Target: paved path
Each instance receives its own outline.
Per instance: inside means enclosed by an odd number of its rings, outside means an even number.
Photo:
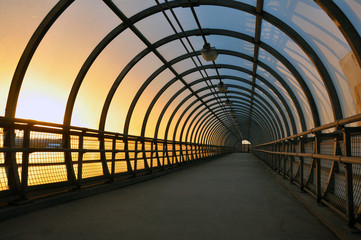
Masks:
[[[69,239],[98,239],[193,239],[201,240],[220,239],[254,240],[263,239],[271,240],[324,239],[331,240],[337,238],[325,227],[296,200],[270,175],[253,155],[247,154],[232,154],[224,157],[189,168],[158,178],[113,191],[34,212],[0,223],[0,239],[14,240],[19,239],[35,240],[44,239]]]

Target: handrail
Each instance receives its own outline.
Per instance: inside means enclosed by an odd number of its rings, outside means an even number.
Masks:
[[[344,125],[356,122],[361,121],[361,114],[357,114],[357,115],[350,116],[350,117],[335,121],[318,127],[316,127],[306,131],[290,136],[277,140],[270,142],[261,144],[254,146],[254,148],[274,144],[280,142],[285,141],[303,136],[314,133],[320,132],[320,131],[335,127],[344,126]]]
[[[257,149],[257,151],[272,154],[274,154],[286,156],[303,157],[307,157],[321,159],[333,161],[341,163],[357,164],[361,164],[361,157],[357,157],[341,156],[330,155],[326,154],[306,153],[285,152],[278,152],[270,151],[259,149]]]
[[[316,197],[318,203],[323,202],[330,207],[347,219],[350,227],[356,226],[361,229],[361,196],[360,192],[361,180],[361,155],[359,149],[361,149],[361,127],[346,127],[345,125],[361,121],[361,113],[353,116],[335,121],[285,138],[270,142],[257,145],[252,148],[253,153],[266,163],[273,169],[300,186],[301,191],[305,189],[310,192]],[[336,127],[337,131],[330,133],[323,133],[321,131]],[[304,137],[309,134],[314,134],[312,138]],[[304,149],[307,144],[308,148]]]
[[[135,136],[118,133],[52,123],[23,119],[0,117],[0,176],[0,202],[23,201],[31,197],[42,198],[42,190],[48,194],[57,193],[59,184],[66,184],[70,190],[121,180],[160,171],[166,171],[212,157],[233,151],[233,147],[227,146],[167,140]]]

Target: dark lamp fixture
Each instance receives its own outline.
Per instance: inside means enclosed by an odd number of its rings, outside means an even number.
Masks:
[[[227,99],[225,102],[225,105],[228,106],[232,106],[232,102],[231,101]]]
[[[235,111],[233,110],[231,110],[230,113],[231,115],[235,115]]]
[[[219,92],[224,93],[227,91],[228,87],[221,81],[217,86]]]
[[[202,48],[201,53],[203,57],[206,61],[212,61],[216,60],[216,59],[218,55],[218,54],[215,47],[210,47],[210,45],[211,44],[207,43],[203,46],[203,50]]]

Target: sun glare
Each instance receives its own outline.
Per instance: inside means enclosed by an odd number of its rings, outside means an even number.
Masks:
[[[38,91],[26,93],[21,98],[17,107],[16,117],[21,118],[31,119],[48,122],[61,123],[63,119],[64,109],[63,103],[59,100],[51,96],[50,93],[44,92],[39,93]]]

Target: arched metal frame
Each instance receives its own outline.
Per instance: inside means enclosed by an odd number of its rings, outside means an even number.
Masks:
[[[256,88],[259,90],[267,96],[275,105],[281,113],[282,116],[285,123],[287,122],[284,114],[277,102],[269,93],[262,88]],[[295,120],[294,122],[293,116],[288,106],[286,106],[286,102],[282,102],[283,106],[288,110],[287,113],[291,121],[290,123],[294,132],[296,131]],[[220,68],[225,68],[236,69],[236,70],[240,69],[240,68],[230,65],[215,65],[218,66]],[[185,76],[192,73],[197,71],[196,67],[181,74],[183,76]],[[228,85],[230,86],[241,89],[245,91],[249,91],[249,89],[242,88],[235,85]],[[193,82],[189,85],[191,86],[195,84],[200,82],[202,80],[197,80]],[[242,80],[239,78],[235,77],[236,80]],[[289,130],[287,130],[287,134],[289,135],[290,134]],[[248,83],[246,79],[245,81],[242,82]],[[288,128],[288,126],[286,123],[286,127]],[[284,99],[281,97],[280,95],[281,99]],[[209,66],[212,67],[214,66]],[[175,94],[176,95],[179,93]]]
[[[192,113],[190,113],[185,121],[185,122],[182,128],[180,139],[182,139],[182,137],[186,124],[192,116],[198,109],[197,108],[193,110]],[[267,115],[264,112],[263,115],[264,117],[267,116],[272,116],[268,118],[270,118],[275,122],[274,118],[273,120],[273,115],[271,114],[270,113],[268,109],[264,108],[264,106],[260,105],[262,106],[261,109],[266,109],[260,112],[262,112],[267,111],[265,112],[269,114]],[[191,123],[190,122],[190,127],[189,127],[186,135],[186,139],[184,140],[188,141],[188,139],[187,137],[190,129],[196,119],[194,117]],[[273,125],[272,129],[279,129],[275,126],[277,125]],[[204,112],[205,110],[203,109],[197,114],[201,114],[203,110]],[[217,103],[215,103],[211,106],[217,106]],[[245,96],[244,95],[240,93],[238,93],[236,94]],[[280,134],[278,135],[275,134],[274,136],[280,136]],[[193,131],[194,131],[195,127],[192,127]],[[237,99],[243,99],[238,97],[237,97]],[[278,118],[278,123],[280,123],[279,120]],[[200,120],[201,119],[197,120],[200,121]]]
[[[187,108],[183,112],[180,116],[175,126],[173,137],[174,142],[176,140],[176,136],[175,135],[178,129],[180,122],[183,118],[183,117],[188,110],[188,109],[192,107],[195,102],[189,104]],[[200,106],[197,107],[199,108],[194,108],[191,113],[189,113],[183,124],[179,139],[180,141],[184,138],[182,138],[184,131],[186,125],[195,112],[199,109]],[[237,97],[234,98],[241,99],[245,102],[251,103],[249,102],[251,101],[246,98],[241,98],[238,96],[244,96],[249,97],[241,93],[237,93]],[[268,116],[271,116],[270,112],[268,110],[264,105],[260,103],[261,107],[261,109],[265,109],[265,110],[268,114]],[[212,95],[210,92],[209,94],[207,94],[203,95],[203,98],[206,98]],[[207,101],[205,102],[207,103],[213,101],[212,99]],[[187,139],[186,140],[187,142]]]
[[[329,77],[325,68],[319,60],[316,54],[312,55],[313,51],[302,38],[284,23],[275,17],[265,12],[264,11],[262,17],[279,28],[296,41],[307,54],[314,57],[314,59],[311,58],[314,62],[322,76],[332,96],[332,106],[339,106],[337,95],[332,86],[332,82],[328,81]],[[37,44],[28,45],[26,50],[29,48],[35,52],[37,46],[46,32],[55,21],[58,16],[73,2],[71,1],[61,1],[57,6],[59,7],[53,9],[53,18],[49,21],[43,21],[45,32],[40,30],[40,26],[35,33],[42,32],[42,36],[38,36],[34,33],[34,39],[36,39]],[[138,21],[148,16],[157,12],[154,6],[137,14],[130,19],[126,18],[111,1],[104,1],[123,21],[123,26],[129,23],[131,29],[133,25],[130,24]],[[14,77],[10,91],[13,94],[10,94],[12,99],[9,98],[7,106],[6,116],[14,117],[18,95],[23,77],[20,75],[20,77]],[[199,4],[204,5],[217,5],[237,9],[255,15],[257,14],[254,7],[241,3],[236,3],[232,1],[223,1],[222,3],[211,1],[199,1]],[[19,64],[24,70],[18,70],[15,72],[20,74],[22,71],[24,75],[28,64]],[[181,6],[178,2],[170,2],[170,7],[174,8]],[[335,116],[342,116],[339,112],[341,111],[340,107],[335,107]],[[29,63],[32,56],[26,55]],[[66,115],[71,115],[68,106]],[[167,6],[163,4],[162,8],[167,10]],[[77,90],[76,93],[71,95],[76,97]],[[337,119],[341,117],[336,117]]]
[[[107,114],[112,98],[123,78],[137,62],[152,51],[164,64],[159,72],[168,69],[176,76],[174,81],[181,81],[190,92],[210,111],[212,111],[190,86],[182,78],[183,76],[174,70],[171,62],[167,62],[163,56],[158,52],[157,48],[173,40],[178,39],[177,35],[170,36],[155,44],[151,44],[147,39],[133,24],[161,11],[161,9],[184,7],[182,1],[172,1],[166,4],[162,2],[161,7],[154,6],[144,10],[129,18],[124,15],[111,0],[103,1],[123,22],[110,32],[95,48],[84,63],[75,80],[69,96],[64,116],[64,126],[70,126],[71,119],[75,101],[84,78],[93,63],[102,51],[111,41],[125,30],[130,28],[148,47],[135,57],[123,70],[115,81],[106,99],[100,119],[99,130],[104,131]],[[220,6],[238,10],[257,16],[258,28],[259,22],[264,19],[282,31],[288,36],[301,48],[311,61],[320,75],[327,92],[332,107],[334,119],[341,119],[343,115],[338,96],[330,76],[326,68],[312,47],[295,31],[288,25],[275,16],[262,10],[261,0],[256,7],[239,2],[228,0],[221,1],[211,0],[198,0],[196,4]],[[58,18],[75,0],[60,0],[47,15],[36,30],[27,45],[19,61],[12,80],[6,105],[5,117],[14,118],[20,90],[26,71],[36,50],[47,32]],[[259,34],[257,30],[258,37],[253,38],[249,36],[234,32],[220,29],[202,29],[205,34],[215,34],[238,38],[249,42],[262,48],[275,57],[291,72],[301,87],[305,95],[312,113],[314,126],[318,126],[320,122],[317,109],[311,93],[308,89],[307,85],[295,68],[287,59],[271,47],[259,41]],[[352,24],[335,3],[324,0],[314,0],[336,24],[348,42],[355,55],[361,67],[361,38]],[[306,127],[302,110],[292,90],[282,78],[267,65],[259,61],[257,56],[252,57],[229,51],[222,50],[221,54],[227,54],[254,61],[254,66],[260,66],[272,75],[281,83],[292,100],[296,108],[302,130]],[[277,107],[282,119],[282,124],[279,124],[281,130],[283,124],[288,128],[288,122],[284,112],[270,94],[268,97]],[[227,117],[223,120],[213,111],[213,115],[236,139],[240,139],[227,125]],[[297,129],[292,114],[287,103],[283,104],[289,117],[293,132]],[[12,148],[14,139],[13,133],[9,132],[4,139],[4,145]],[[69,179],[75,179],[74,172],[71,166],[71,155],[66,158]],[[16,172],[16,164],[12,155],[6,154],[6,162],[12,165],[11,169]],[[256,95],[253,89],[260,89],[252,82],[251,99],[251,110],[254,95],[266,103],[268,102]],[[105,175],[109,175],[104,154],[102,154],[102,162]],[[64,148],[70,148],[70,137],[65,137],[63,144]],[[200,34],[200,30],[192,30],[187,32],[187,36]],[[100,136],[100,148],[104,150],[104,139]],[[135,99],[135,104],[131,107],[133,111],[135,105],[141,94],[141,90]],[[129,126],[131,115],[130,111],[125,124]],[[252,75],[266,84],[261,76],[254,76],[254,70]],[[148,118],[151,110],[151,104],[147,110]],[[281,99],[278,91],[272,91]],[[142,128],[142,136],[144,136],[145,124]],[[192,54],[183,57],[188,59]],[[191,140],[195,129],[194,128],[191,134]],[[223,67],[219,63],[216,67]],[[18,178],[12,181],[19,182]],[[147,123],[146,118],[142,123]],[[287,130],[287,136],[291,131]],[[156,101],[152,101],[153,106]],[[127,149],[127,139],[125,145]],[[155,71],[154,76],[158,75]],[[222,112],[225,110],[220,107]]]
[[[277,128],[274,122],[275,121],[266,121],[271,119],[267,118],[265,118],[265,115],[256,111],[255,114],[255,120],[263,123],[264,126],[266,126],[270,133],[271,131],[273,138],[271,139],[278,139],[279,130]],[[234,110],[238,110],[244,113],[246,113],[249,108],[244,107],[240,105],[236,105]],[[224,113],[219,113],[220,117],[224,115]],[[242,103],[238,102],[236,102],[240,104]],[[203,114],[206,115],[206,114],[207,113]],[[247,114],[244,115],[247,116]],[[259,119],[261,120],[256,120]],[[224,117],[226,117],[225,115]],[[209,122],[211,122],[210,120]]]

